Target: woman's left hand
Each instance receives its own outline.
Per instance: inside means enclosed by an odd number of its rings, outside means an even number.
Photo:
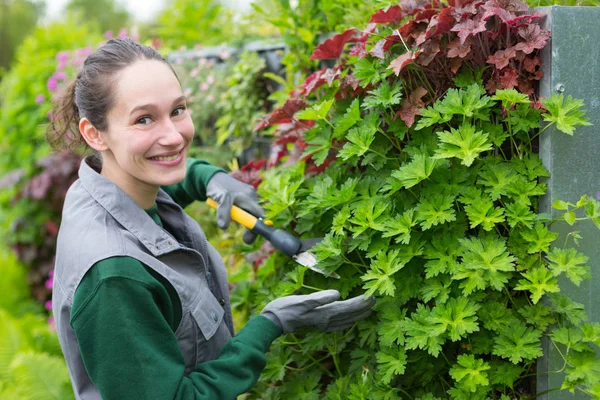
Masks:
[[[264,211],[258,202],[258,196],[254,188],[232,177],[228,174],[223,172],[217,172],[210,180],[206,188],[206,192],[207,196],[213,198],[218,204],[216,212],[218,226],[222,229],[227,229],[231,221],[231,206],[235,205],[245,210],[258,218],[264,217]],[[256,238],[256,234],[247,229],[243,237],[244,242],[251,244]]]

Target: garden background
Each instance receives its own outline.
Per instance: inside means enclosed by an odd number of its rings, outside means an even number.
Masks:
[[[111,37],[130,37],[157,48],[178,71],[197,130],[191,155],[208,160],[258,189],[270,220],[302,237],[326,237],[315,250],[322,268],[343,276],[338,282],[299,267],[261,240],[253,245],[243,245],[239,226],[222,233],[217,227],[214,212],[204,204],[194,204],[186,210],[198,221],[228,264],[236,329],[274,297],[335,287],[346,297],[364,292],[377,298],[374,316],[345,332],[333,334],[300,333],[279,339],[270,351],[268,366],[247,398],[358,399],[508,399],[535,398],[535,383],[542,340],[548,340],[564,358],[562,386],[548,390],[572,392],[589,399],[600,396],[600,363],[595,353],[600,342],[600,324],[587,322],[584,307],[560,293],[562,277],[577,285],[591,277],[586,256],[577,251],[578,230],[560,238],[549,227],[553,224],[600,223],[600,203],[583,193],[578,202],[556,201],[552,215],[540,214],[537,201],[546,194],[547,173],[538,156],[538,137],[551,127],[569,135],[578,135],[575,127],[588,125],[583,102],[567,96],[538,97],[535,90],[544,72],[539,54],[550,39],[541,14],[532,13],[518,0],[455,1],[317,0],[258,0],[243,14],[218,1],[171,0],[152,20],[141,22],[113,0],[70,0],[57,20],[46,19],[44,1],[1,0],[0,11],[0,399],[71,399],[72,391],[49,311],[55,243],[65,191],[76,178],[79,156],[52,152],[43,139],[54,99],[89,53]],[[599,6],[598,1],[530,0],[528,6]]]

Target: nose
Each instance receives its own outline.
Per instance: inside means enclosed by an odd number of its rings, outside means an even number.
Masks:
[[[161,135],[158,143],[166,147],[178,147],[184,140],[182,135],[179,131],[176,124],[169,118],[164,121],[161,131]]]

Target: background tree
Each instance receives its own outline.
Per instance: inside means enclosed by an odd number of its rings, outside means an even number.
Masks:
[[[0,79],[2,79],[4,72],[9,69],[14,56],[15,50],[27,35],[33,31],[39,19],[43,14],[45,10],[45,2],[37,0],[0,0]]]
[[[98,29],[102,32],[110,30],[116,32],[123,28],[127,27],[131,19],[131,16],[124,6],[120,5],[114,0],[69,0],[66,6],[66,10],[70,13],[74,13],[80,18],[84,19],[88,23],[97,24]]]

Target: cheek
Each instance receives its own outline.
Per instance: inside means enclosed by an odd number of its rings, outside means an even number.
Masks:
[[[185,137],[191,140],[191,139],[194,135],[195,129],[191,117],[188,112],[188,117],[184,119],[179,122],[177,128],[180,133]]]

